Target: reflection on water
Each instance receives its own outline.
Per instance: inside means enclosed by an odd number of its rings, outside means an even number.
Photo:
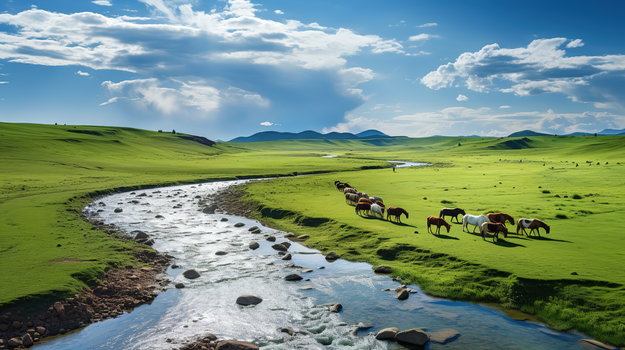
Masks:
[[[291,261],[283,261],[266,238],[273,235],[281,243],[285,233],[261,226],[258,222],[235,216],[203,213],[198,203],[200,199],[241,181],[162,188],[112,195],[98,201],[84,210],[125,231],[144,230],[155,240],[154,249],[174,256],[179,269],[167,269],[173,284],[152,302],[116,318],[93,324],[80,331],[37,346],[37,349],[174,349],[207,333],[213,333],[221,339],[236,339],[254,342],[265,349],[401,349],[397,344],[375,340],[374,333],[389,326],[401,329],[422,328],[431,333],[451,327],[462,335],[446,345],[430,342],[427,349],[583,349],[577,343],[581,335],[555,332],[539,324],[512,320],[499,311],[483,306],[434,298],[419,292],[402,301],[394,298],[394,292],[381,290],[400,286],[387,276],[374,274],[369,264],[348,262],[340,259],[330,263],[314,250],[294,242],[288,250],[294,255]],[[255,306],[241,307],[235,303],[237,296],[249,294],[262,298],[263,302]],[[202,275],[199,279],[187,280],[180,273],[192,267]],[[327,305],[339,302],[344,306],[340,313],[330,313]],[[297,282],[284,281],[284,276],[299,273],[304,279]],[[282,327],[291,327],[296,333],[293,337],[280,331]],[[372,327],[366,330],[355,332],[358,322]],[[248,244],[255,241],[260,242],[260,248],[250,251]],[[252,226],[259,226],[263,232],[255,234],[248,230]],[[172,286],[177,282],[183,282],[186,287],[178,290]],[[124,208],[122,213],[113,213],[116,207]],[[246,225],[237,228],[233,225],[240,222]],[[215,255],[219,251],[226,251],[227,255]],[[303,286],[313,286],[304,291]]]
[[[427,163],[416,162],[400,161],[393,161],[387,160],[387,162],[394,164],[395,167],[398,168],[404,167],[421,166],[430,165]]]

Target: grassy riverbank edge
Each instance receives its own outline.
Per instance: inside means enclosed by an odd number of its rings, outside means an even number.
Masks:
[[[464,261],[443,253],[410,247],[394,250],[374,249],[376,256],[365,254],[372,251],[366,240],[352,239],[367,233],[362,230],[328,218],[313,218],[294,210],[286,211],[258,201],[247,189],[247,183],[225,193],[227,200],[221,199],[227,212],[257,220],[267,226],[287,232],[296,232],[296,236],[307,234],[314,239],[298,241],[303,245],[320,250],[325,254],[333,251],[345,260],[370,263],[373,267],[385,264],[394,268],[391,276],[406,284],[416,284],[428,295],[455,300],[499,305],[504,309],[518,310],[536,317],[553,329],[561,331],[579,331],[600,341],[622,347],[625,343],[623,328],[622,304],[619,300],[623,291],[622,286],[614,283],[583,280],[545,280],[522,278],[507,272]]]

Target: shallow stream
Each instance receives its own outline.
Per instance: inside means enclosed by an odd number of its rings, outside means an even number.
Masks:
[[[285,241],[285,233],[261,226],[258,222],[237,216],[203,213],[199,201],[242,180],[154,189],[111,195],[98,200],[85,208],[85,212],[129,234],[134,230],[146,231],[155,241],[154,250],[174,256],[173,263],[181,267],[166,271],[173,283],[151,303],[117,317],[93,324],[81,330],[34,347],[38,349],[175,349],[208,333],[216,334],[218,338],[250,341],[265,349],[404,349],[396,344],[375,339],[374,333],[386,327],[397,327],[401,330],[421,328],[430,333],[452,328],[461,334],[448,344],[428,343],[426,349],[584,349],[576,342],[585,337],[579,334],[556,332],[540,324],[513,320],[500,311],[484,306],[435,298],[426,295],[414,285],[408,287],[420,291],[402,302],[394,297],[394,291],[381,291],[386,288],[395,289],[399,284],[386,275],[376,275],[369,264],[350,262],[340,259],[330,263],[318,252],[293,242],[289,250],[293,256],[292,260],[284,262],[271,245]],[[243,307],[234,303],[239,295],[253,294],[263,299],[259,305]],[[181,274],[188,269],[196,269],[202,276],[190,281]],[[340,313],[329,313],[328,304],[340,303],[344,306]],[[295,282],[286,281],[284,277],[295,272],[305,279]],[[281,327],[291,327],[296,333],[293,337],[280,331]],[[260,243],[260,249],[252,250],[247,246],[255,241]],[[263,231],[256,235],[248,230],[256,225]],[[175,282],[183,282],[186,287],[182,289],[173,288]],[[372,327],[355,332],[359,323]],[[266,241],[267,236],[276,236],[277,242]],[[122,208],[123,212],[115,213],[114,208]],[[235,227],[235,223],[244,223],[244,227]],[[301,289],[308,285],[315,289]]]

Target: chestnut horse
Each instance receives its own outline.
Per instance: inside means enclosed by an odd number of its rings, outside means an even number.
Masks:
[[[535,229],[539,237],[540,235],[539,228],[543,227],[548,235],[550,232],[550,226],[541,221],[537,219],[532,219],[520,218],[517,223],[517,236],[521,230],[528,236],[529,236],[525,230],[526,228],[530,228],[530,235]]]
[[[466,214],[464,210],[460,208],[453,208],[455,209],[447,208],[442,208],[438,216],[444,219],[445,216],[452,216],[452,220],[451,220],[453,223],[453,218],[455,218],[457,223],[459,223],[457,215],[462,215],[464,216]]]
[[[368,215],[369,214],[371,209],[371,205],[367,203],[358,203],[356,206],[355,210],[356,214],[361,215],[360,212],[363,211]]]
[[[393,220],[389,220],[389,217],[395,217],[397,222],[401,223],[401,213],[405,214],[406,218],[410,218],[408,213],[405,209],[398,207],[388,207],[386,216],[387,220],[391,221]]]
[[[484,233],[486,232],[493,233],[493,240],[494,242],[496,237],[498,240],[498,236],[499,232],[503,232],[505,238],[506,236],[507,238],[508,231],[504,224],[497,222],[484,222],[481,226],[481,233],[483,240],[485,240]]]
[[[363,197],[358,199],[358,203],[366,203],[372,205],[373,203],[369,198],[365,198]]]
[[[513,217],[507,214],[503,213],[489,213],[486,215],[490,220],[491,222],[502,223],[505,227],[505,220],[509,221],[511,225],[515,224]]]
[[[451,225],[446,222],[443,218],[439,217],[432,216],[428,216],[427,219],[427,224],[428,232],[435,234],[432,232],[431,227],[433,225],[437,226],[436,234],[440,234],[440,228],[441,226],[445,226],[447,230],[447,233],[449,233],[451,226]]]

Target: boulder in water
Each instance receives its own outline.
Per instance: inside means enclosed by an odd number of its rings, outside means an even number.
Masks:
[[[114,212],[117,213],[123,212],[123,209],[121,208],[116,208],[115,207]]]
[[[249,244],[249,248],[253,250],[258,249],[260,246],[258,242],[254,242]]]
[[[328,309],[332,312],[338,313],[342,308],[342,305],[339,303],[333,305]]]
[[[184,272],[183,271],[183,276],[188,279],[194,279],[200,277],[200,275],[196,270],[192,269],[191,269]]]
[[[325,259],[329,261],[335,260],[339,258],[339,257],[335,252],[331,252],[327,255],[326,255]]]
[[[300,275],[296,274],[290,274],[285,277],[285,280],[290,281],[298,281],[303,279]]]
[[[291,254],[287,254],[283,256],[281,260],[290,260],[292,259],[292,255]]]
[[[376,335],[376,339],[381,340],[393,340],[398,332],[399,332],[399,329],[395,327],[390,327],[380,330]]]
[[[441,344],[445,344],[452,341],[456,339],[460,336],[460,333],[453,329],[444,329],[442,330],[432,334],[430,334],[430,340]]]
[[[376,267],[374,271],[376,273],[386,274],[390,274],[392,272],[392,268],[389,266],[385,265],[381,265],[377,267]]]
[[[411,329],[396,333],[394,340],[400,344],[402,343],[419,346],[423,346],[429,341],[429,337],[427,333],[420,329]]]
[[[288,249],[285,245],[281,244],[276,244],[272,245],[272,248],[279,251],[287,251]]]
[[[237,298],[236,302],[237,304],[246,306],[249,305],[256,305],[262,302],[263,300],[264,299],[251,295],[242,295]]]
[[[224,251],[218,251],[214,254],[219,255],[225,255],[229,253],[225,251]]]
[[[258,346],[248,342],[229,340],[224,340],[226,341],[221,341],[217,343],[216,350],[259,350]]]
[[[234,223],[234,227],[241,227],[245,226],[245,224],[240,222],[239,222],[235,224]]]

